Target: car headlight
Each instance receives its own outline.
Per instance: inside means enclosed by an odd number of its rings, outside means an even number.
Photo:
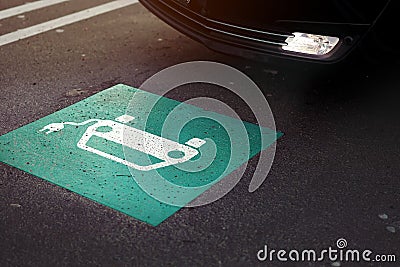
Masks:
[[[288,51],[301,53],[313,55],[323,55],[327,54],[334,49],[339,42],[339,38],[335,37],[320,35],[310,34],[298,32],[294,32],[292,36],[287,38],[285,41],[287,45],[282,46],[282,49]]]

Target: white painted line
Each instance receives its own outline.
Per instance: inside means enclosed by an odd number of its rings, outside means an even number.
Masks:
[[[70,24],[96,16],[105,13],[128,6],[133,4],[138,3],[138,0],[118,0],[84,10],[52,20],[13,32],[0,36],[0,46],[33,36],[41,33],[61,27]]]
[[[17,15],[35,10],[42,8],[60,3],[70,1],[68,0],[40,0],[42,1],[37,1],[18,6],[14,7],[4,10],[0,10],[0,20]]]

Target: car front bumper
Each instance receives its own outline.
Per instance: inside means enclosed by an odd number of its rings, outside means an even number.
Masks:
[[[251,27],[245,27],[206,17],[194,11],[177,1],[171,0],[139,0],[144,6],[161,19],[182,33],[202,43],[209,48],[220,52],[261,61],[267,61],[272,56],[290,57],[296,59],[314,61],[324,63],[329,63],[338,61],[343,58],[354,47],[357,42],[368,29],[370,24],[331,23],[295,22],[282,22],[279,26],[279,30],[267,30]],[[288,44],[284,41],[289,37],[293,36],[292,32],[301,31],[308,33],[323,34],[328,34],[332,36],[339,37],[340,41],[332,51],[324,55],[315,55],[293,52],[282,49],[282,47]]]

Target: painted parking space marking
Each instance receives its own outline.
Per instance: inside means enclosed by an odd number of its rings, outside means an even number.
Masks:
[[[141,106],[136,107],[133,114],[124,114],[134,94],[139,93],[151,102],[159,96],[124,85],[116,85],[75,104],[6,134],[0,137],[0,161],[67,189],[154,226],[158,225],[185,205],[170,205],[159,201],[144,191],[136,178],[141,178],[159,188],[162,194],[167,194],[171,198],[183,198],[182,203],[188,203],[203,193],[219,179],[224,179],[219,174],[232,172],[258,153],[274,143],[280,134],[265,128],[170,99],[163,96],[146,121],[147,126],[143,132]],[[218,123],[206,118],[217,118],[234,131],[241,125],[245,125],[250,141],[250,153],[245,156],[237,155],[232,162],[230,142],[241,145],[241,138],[227,135],[226,131]],[[172,119],[178,123],[183,119],[182,114],[195,118],[182,129],[181,134],[177,137],[168,132],[163,134],[161,129],[168,115],[168,111],[178,109],[177,117]],[[170,183],[183,185],[189,188],[201,185],[210,185],[183,195],[179,192],[165,191],[155,179],[160,175]],[[202,162],[198,158],[208,154],[212,149],[211,143],[215,144],[218,149],[211,166],[196,172],[187,170],[189,165],[193,170],[200,169]],[[130,150],[129,157],[125,157],[126,148]],[[149,104],[143,101],[143,105]]]
[[[0,10],[0,20],[24,13],[32,11],[46,7],[69,1],[70,0],[39,0],[41,1],[37,1],[18,6],[3,10]]]
[[[0,36],[0,46],[1,46],[34,36],[38,34],[46,32],[67,25],[87,19],[97,16],[102,14],[138,3],[138,0],[117,0],[112,2],[111,2],[91,8],[84,10],[71,14],[55,19],[42,23],[29,27],[22,29]]]
[[[44,132],[47,134],[60,131],[67,125],[78,126],[84,126],[96,122],[94,125],[89,126],[77,144],[79,148],[133,168],[142,171],[147,171],[181,163],[188,161],[197,155],[198,151],[192,148],[150,133],[116,122],[109,120],[90,119],[86,121],[77,123],[73,122],[52,123],[43,127],[39,132]],[[116,143],[137,151],[148,154],[163,161],[161,162],[146,166],[142,166],[94,148],[88,145],[90,139],[95,136]],[[199,148],[205,141],[195,138],[193,138],[186,143]],[[183,153],[184,157],[175,158],[169,157],[167,153],[171,151],[179,151]],[[129,122],[126,118],[132,117],[128,115],[123,115],[115,119],[120,121]],[[129,139],[124,138],[124,134],[130,137]]]

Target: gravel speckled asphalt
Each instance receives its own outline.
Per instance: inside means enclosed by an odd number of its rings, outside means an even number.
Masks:
[[[368,249],[380,254],[397,254],[398,265],[370,263],[368,266],[398,266],[400,258],[400,132],[398,98],[398,62],[379,64],[366,61],[362,55],[358,54],[335,66],[275,60],[259,63],[218,54],[189,39],[163,23],[140,5],[140,3],[64,27],[62,31],[50,31],[33,37],[0,47],[0,134],[4,134],[68,106],[116,84],[121,83],[137,87],[154,73],[178,63],[196,60],[209,60],[228,64],[244,72],[256,82],[267,98],[275,117],[277,129],[286,134],[278,142],[276,157],[271,172],[261,188],[253,193],[246,191],[257,159],[253,158],[244,178],[231,192],[217,202],[203,207],[182,209],[157,227],[153,227],[28,174],[4,164],[0,164],[0,266],[276,266],[331,266],[330,262],[293,264],[257,262],[256,254],[265,244],[274,249],[323,249],[335,245],[338,238],[346,238],[349,248]],[[26,13],[24,18],[13,17],[0,21],[0,35],[94,6],[92,0],[66,2],[46,9]],[[181,101],[200,94],[216,97],[231,105],[244,120],[252,121],[253,117],[239,100],[221,90],[201,86],[172,92],[167,96]],[[0,4],[0,10],[21,4],[25,1],[6,1]],[[342,263],[341,266],[367,266],[365,263]],[[95,1],[97,5],[108,1]]]

